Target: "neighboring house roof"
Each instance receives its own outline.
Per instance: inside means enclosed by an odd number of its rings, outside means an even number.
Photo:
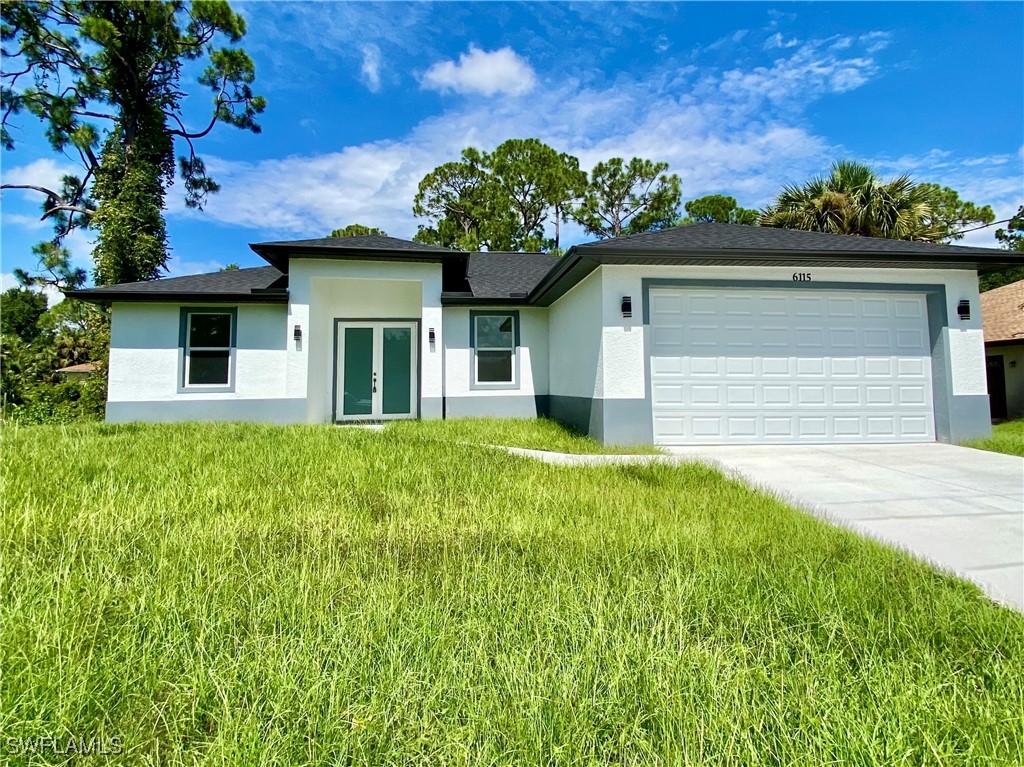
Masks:
[[[539,253],[463,252],[380,235],[260,243],[249,246],[273,266],[69,291],[71,297],[100,302],[123,300],[258,302],[287,301],[287,267],[290,258],[316,258],[426,262],[442,264],[442,303],[449,304],[507,303],[549,305],[602,264],[815,267],[857,267],[975,269],[983,272],[1024,264],[1024,255],[1005,250],[933,244],[731,224],[705,223],[600,241],[573,247],[561,258]]]
[[[287,302],[287,278],[274,266],[227,270],[213,273],[167,278],[86,289],[65,291],[65,295],[90,301],[107,302],[114,300],[135,301],[157,301],[180,300],[248,302]]]
[[[57,373],[72,374],[91,374],[98,368],[93,362],[86,362],[60,368],[56,370]]]
[[[1024,311],[1021,307],[1024,302],[1024,279],[983,293],[980,298],[982,320],[985,343],[1002,343],[1015,342],[1024,343]]]

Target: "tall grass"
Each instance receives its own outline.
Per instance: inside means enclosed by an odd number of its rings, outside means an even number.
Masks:
[[[1024,457],[1024,420],[1015,420],[992,426],[992,436],[986,439],[977,440],[967,443],[969,447]]]
[[[7,427],[4,433],[3,509],[0,523],[0,737],[75,734],[123,738],[125,751],[104,764],[338,765],[711,764],[1003,765],[1023,762],[1024,617],[988,602],[974,587],[781,505],[701,465],[561,468],[407,432],[238,425]],[[9,752],[12,764],[41,763]]]
[[[660,452],[652,445],[629,446],[613,445],[603,445],[580,432],[551,419],[543,418],[525,419],[465,418],[422,421],[393,421],[386,426],[387,430],[412,437],[504,446],[577,454],[639,454]]]

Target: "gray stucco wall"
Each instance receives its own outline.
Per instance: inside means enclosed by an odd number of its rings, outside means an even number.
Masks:
[[[287,424],[305,422],[306,398],[289,399],[221,399],[144,401],[108,402],[106,406],[106,420],[115,424],[135,421],[158,422],[201,421],[239,421]]]
[[[482,417],[505,418],[534,418],[547,412],[547,395],[504,393],[493,392],[484,397],[478,396],[445,396],[444,401],[445,418],[465,418]]]

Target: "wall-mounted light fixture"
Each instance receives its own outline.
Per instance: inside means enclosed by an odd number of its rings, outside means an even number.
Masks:
[[[293,338],[296,343],[301,342],[302,336],[302,330],[300,325],[295,325],[293,329]]]
[[[436,338],[435,329],[432,327],[428,329],[428,340],[430,344],[435,344]]]
[[[632,318],[632,305],[630,296],[623,296],[621,300],[621,312],[623,318]]]
[[[957,309],[957,313],[960,320],[965,321],[970,319],[970,303],[968,299],[962,299],[958,302]]]
[[[1017,360],[1011,360],[1009,363],[1009,367],[1012,368],[1016,368],[1017,364]]]

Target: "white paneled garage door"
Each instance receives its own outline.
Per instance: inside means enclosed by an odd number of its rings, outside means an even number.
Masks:
[[[897,442],[934,441],[934,429],[929,338],[925,295],[909,293],[830,291],[802,288],[796,289],[652,289],[650,293],[650,366],[655,443],[662,444]]]

